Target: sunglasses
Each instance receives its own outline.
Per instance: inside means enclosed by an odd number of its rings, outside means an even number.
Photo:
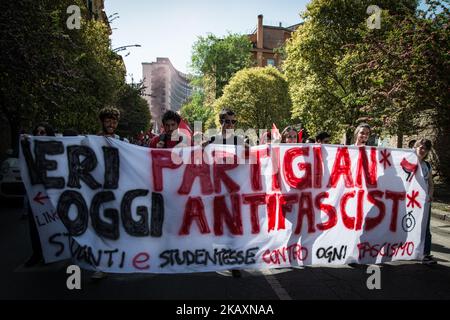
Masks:
[[[233,125],[237,123],[237,120],[232,120],[226,119],[228,120],[222,120],[222,123],[229,124],[233,124]]]

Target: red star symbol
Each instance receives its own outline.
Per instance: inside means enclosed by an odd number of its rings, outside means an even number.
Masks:
[[[413,189],[411,197],[408,193],[407,196],[408,200],[407,207],[410,207],[411,204],[412,208],[414,208],[416,204],[418,208],[422,208],[420,204],[416,199],[419,195],[419,191],[414,191]]]
[[[384,168],[385,170],[387,166],[391,166],[391,162],[389,160],[390,155],[391,157],[391,153],[387,152],[389,151],[385,149],[386,150],[381,151],[381,154],[382,158],[379,162],[383,164]]]

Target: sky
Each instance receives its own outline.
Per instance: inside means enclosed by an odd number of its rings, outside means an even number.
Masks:
[[[108,16],[116,15],[110,18],[112,31],[111,39],[113,48],[129,45],[138,44],[142,47],[131,47],[126,50],[117,52],[123,56],[127,70],[127,81],[139,82],[142,78],[142,62],[155,62],[157,57],[168,57],[177,70],[188,74],[191,59],[192,47],[199,36],[204,36],[211,33],[217,36],[225,36],[228,32],[244,34],[251,34],[256,28],[258,15],[263,14],[264,18],[263,25],[279,25],[280,21],[286,27],[301,22],[299,13],[306,9],[307,0],[163,0],[105,0],[105,11]]]

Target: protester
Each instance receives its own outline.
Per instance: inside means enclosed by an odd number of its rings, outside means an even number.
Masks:
[[[26,268],[35,266],[43,262],[44,258],[42,248],[38,231],[37,227],[31,207],[28,195],[25,195],[27,204],[29,224],[29,232],[32,248],[32,254],[29,259],[25,263],[24,265]],[[40,123],[36,125],[32,132],[33,136],[55,136],[53,128],[47,123]]]
[[[99,116],[102,126],[102,131],[99,132],[98,135],[107,137],[111,137],[117,139],[127,142],[129,142],[129,140],[125,138],[121,138],[120,136],[115,133],[117,129],[120,118],[120,112],[117,108],[113,107],[106,107],[100,110]]]
[[[331,137],[327,132],[323,131],[317,134],[315,138],[316,142],[316,143],[321,144],[330,144],[330,139]]]
[[[221,126],[221,132],[218,134],[210,138],[209,143],[220,144],[243,145],[245,145],[244,138],[235,134],[234,132],[236,124],[237,124],[236,115],[232,110],[228,109],[223,109],[219,115],[219,119]]]
[[[412,140],[408,143],[408,148],[410,149],[414,149],[414,146],[417,140],[414,139]]]
[[[298,134],[297,130],[293,127],[292,126],[288,126],[282,131],[281,135],[282,139],[281,138],[281,143],[297,143],[298,141]]]
[[[426,159],[432,147],[431,141],[427,139],[420,139],[415,142],[414,147],[416,153],[420,163],[421,170],[427,185],[427,199],[424,211],[426,215],[427,220],[425,240],[424,249],[424,256],[422,262],[425,264],[435,264],[437,263],[433,258],[431,254],[431,244],[432,236],[430,231],[431,209],[431,203],[433,195],[434,188],[432,176],[432,170],[431,165]]]
[[[355,143],[353,144],[356,146],[366,146],[368,140],[371,133],[371,127],[366,123],[363,123],[359,124],[355,131],[354,136]]]
[[[39,124],[33,129],[32,135],[33,133],[33,136],[55,136],[55,133],[52,127],[47,123],[44,122]]]
[[[181,121],[181,118],[179,114],[171,110],[167,110],[164,114],[162,118],[163,128],[164,128],[164,132],[158,136],[156,136],[151,140],[150,145],[151,148],[172,148],[176,146],[181,142],[181,138],[176,133],[178,128]]]
[[[117,108],[109,106],[101,109],[99,114],[99,118],[102,124],[102,131],[98,133],[98,135],[112,138],[121,140],[129,143],[129,140],[125,138],[121,138],[120,136],[115,133],[120,119],[120,112]],[[97,281],[103,279],[107,277],[107,273],[100,271],[96,271],[92,274],[91,279],[93,281]]]
[[[242,145],[248,150],[249,145],[245,142],[243,137],[239,136],[234,133],[235,125],[237,124],[236,115],[232,110],[228,109],[223,109],[219,114],[219,119],[221,126],[221,133],[214,136],[209,139],[208,144],[229,144],[237,146],[238,145]],[[240,270],[232,269],[231,272],[232,276],[239,279],[242,275]]]

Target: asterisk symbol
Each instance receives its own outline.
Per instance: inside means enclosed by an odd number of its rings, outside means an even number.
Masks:
[[[384,168],[385,170],[387,166],[391,166],[391,162],[389,160],[390,155],[391,157],[391,153],[389,153],[386,149],[382,151],[381,152],[382,159],[379,162],[383,164]]]
[[[407,196],[408,200],[407,207],[410,207],[411,204],[412,208],[414,208],[416,204],[418,208],[422,208],[420,204],[416,199],[419,195],[419,191],[414,191],[413,189],[411,197],[408,193]]]

